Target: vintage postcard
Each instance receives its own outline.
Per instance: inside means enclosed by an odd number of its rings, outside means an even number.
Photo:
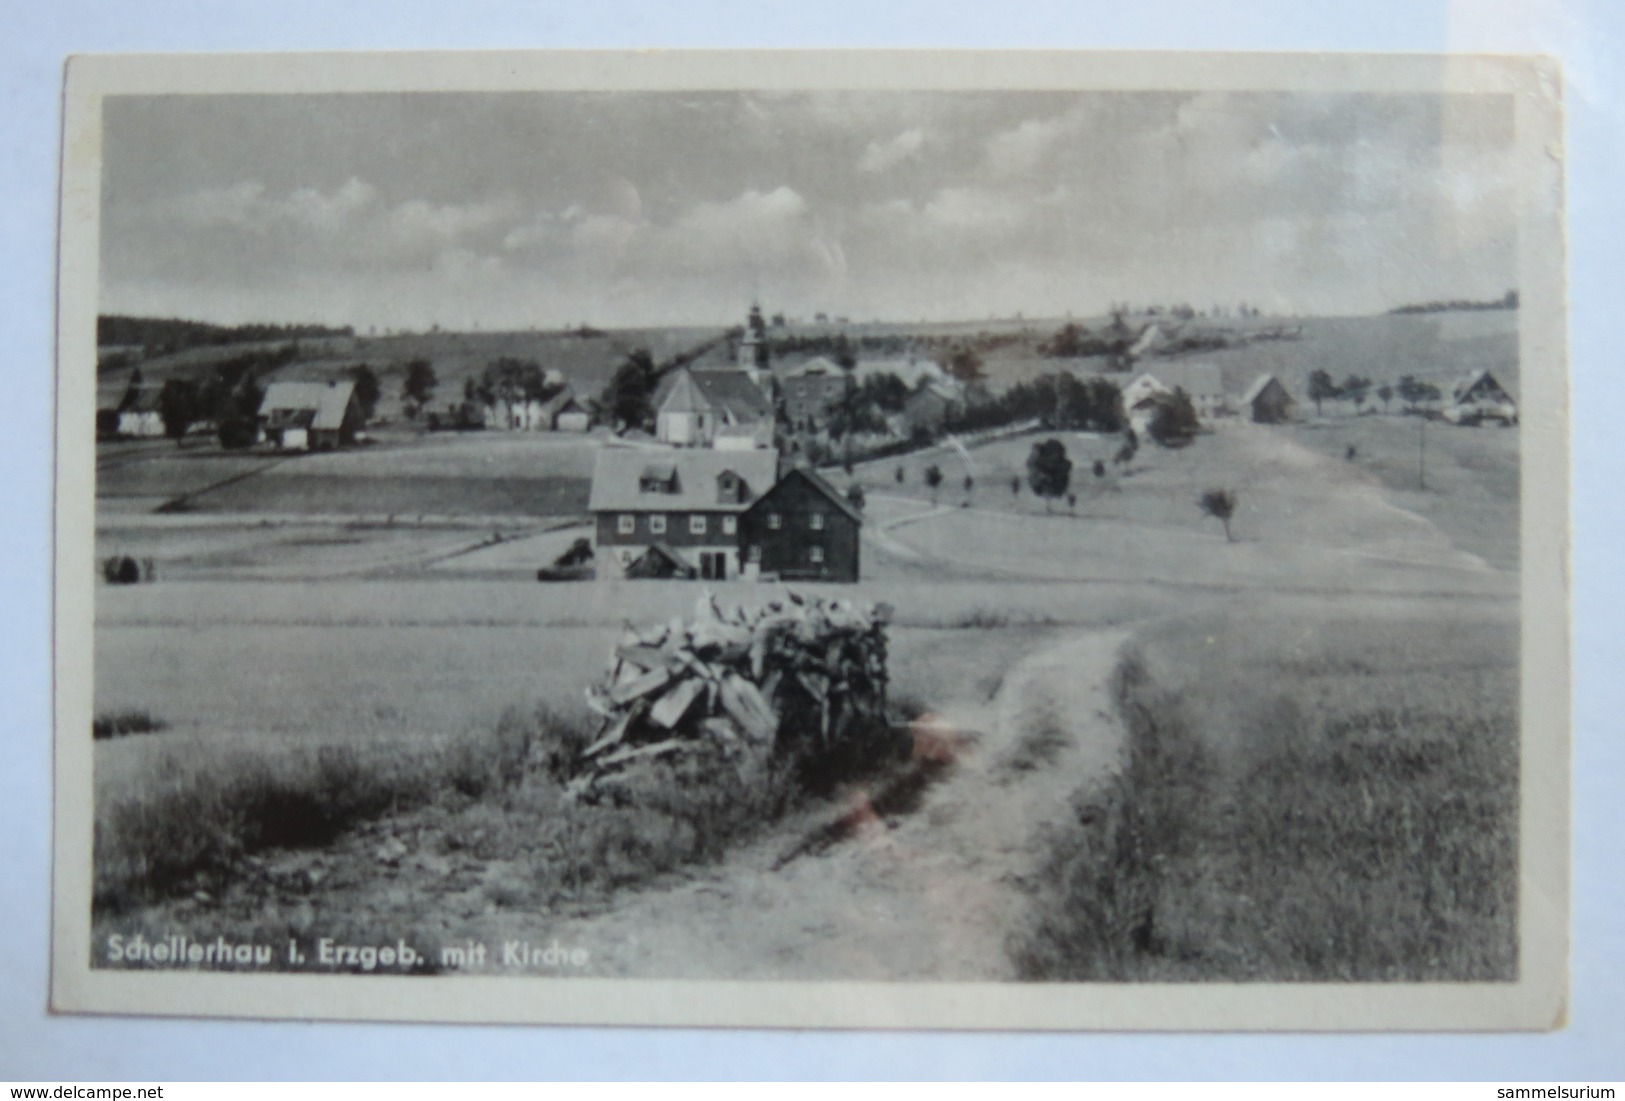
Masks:
[[[793,51],[81,57],[66,65],[58,380],[56,844],[52,1006],[66,1012],[442,1021],[1015,1029],[1550,1029],[1563,1023],[1568,942],[1568,552],[1561,94],[1556,66],[1533,57]]]

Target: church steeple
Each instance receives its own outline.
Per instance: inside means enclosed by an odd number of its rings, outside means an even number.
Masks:
[[[768,354],[765,338],[766,326],[759,303],[753,302],[748,317],[746,327],[738,348],[738,365],[758,386],[762,386],[768,375]]]

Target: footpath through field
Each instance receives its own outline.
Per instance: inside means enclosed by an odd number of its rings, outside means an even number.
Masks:
[[[1049,825],[1066,820],[1078,789],[1114,775],[1123,743],[1110,688],[1125,631],[1083,634],[1028,656],[1011,670],[992,699],[955,699],[921,729],[916,751],[950,762],[917,804],[887,816],[875,811],[862,790],[851,794],[846,819],[856,826],[843,840],[799,854],[783,834],[737,852],[724,863],[674,888],[651,890],[625,898],[609,913],[534,926],[538,919],[512,915],[494,934],[588,950],[588,974],[603,976],[779,979],[911,979],[1008,980],[1017,977],[1005,946],[1008,935],[1024,927],[1028,890],[1044,847],[1034,841]]]

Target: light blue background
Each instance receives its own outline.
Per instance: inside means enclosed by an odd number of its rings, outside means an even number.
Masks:
[[[0,1081],[114,1079],[675,1078],[1578,1079],[1625,1079],[1625,890],[1620,885],[1625,824],[1620,718],[1625,712],[1625,676],[1620,675],[1622,443],[1625,218],[1625,115],[1620,60],[1625,42],[1625,6],[1571,2],[1397,0],[1233,2],[1003,0],[987,4],[826,0],[790,4],[452,0],[11,0],[0,19],[0,318],[4,402],[0,418],[0,892]],[[71,52],[653,46],[946,46],[1543,52],[1561,56],[1566,70],[1571,269],[1575,550],[1575,877],[1573,994],[1569,1028],[1551,1036],[1237,1036],[877,1034],[318,1025],[51,1018],[45,1013],[49,908],[49,572],[54,230],[61,59]]]

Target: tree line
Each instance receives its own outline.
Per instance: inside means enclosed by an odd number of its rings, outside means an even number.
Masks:
[[[99,316],[97,322],[97,341],[99,346],[140,346],[148,356],[169,354],[197,347],[216,346],[235,343],[285,341],[304,338],[353,336],[353,326],[333,327],[314,324],[248,324],[229,326],[172,318],[153,318],[112,314]]]

